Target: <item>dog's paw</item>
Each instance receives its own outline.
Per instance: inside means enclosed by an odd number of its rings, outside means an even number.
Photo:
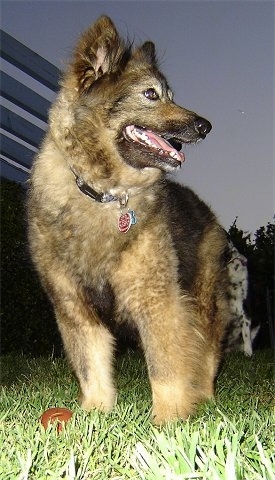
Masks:
[[[106,413],[110,412],[116,404],[117,394],[116,396],[116,391],[112,390],[108,392],[103,392],[91,395],[85,395],[81,392],[78,399],[80,405],[84,410],[89,411],[93,409],[97,409]]]
[[[194,412],[194,405],[190,397],[190,393],[188,393],[182,384],[176,382],[172,382],[168,384],[152,382],[153,396],[152,422],[157,425],[176,420],[185,420]]]

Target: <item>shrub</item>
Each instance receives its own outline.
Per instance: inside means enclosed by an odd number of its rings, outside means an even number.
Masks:
[[[20,185],[5,179],[1,178],[1,288],[1,345],[2,353],[20,352],[36,356],[50,354],[61,355],[61,344],[59,335],[51,306],[42,288],[37,274],[31,261],[28,249],[25,205],[26,197],[26,189]]]

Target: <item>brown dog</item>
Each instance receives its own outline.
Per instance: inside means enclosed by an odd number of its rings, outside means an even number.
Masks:
[[[116,393],[112,373],[114,342],[111,326],[127,321],[137,329],[147,362],[153,398],[153,420],[158,423],[176,418],[186,418],[193,410],[196,403],[211,396],[221,352],[221,344],[229,317],[227,292],[228,282],[223,256],[227,243],[224,232],[207,206],[189,189],[167,180],[166,173],[177,169],[185,159],[180,146],[205,138],[211,127],[208,121],[187,110],[176,105],[166,80],[158,69],[153,42],[147,42],[135,50],[121,39],[109,17],[101,17],[80,39],[71,65],[63,79],[60,93],[49,114],[49,130],[33,166],[29,202],[29,236],[32,254],[44,286],[54,305],[57,320],[67,355],[78,378],[81,390],[80,402],[84,409],[99,408],[107,412],[115,405]]]

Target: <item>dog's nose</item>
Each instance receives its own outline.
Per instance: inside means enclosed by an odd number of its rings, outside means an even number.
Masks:
[[[195,121],[194,122],[194,126],[196,131],[200,136],[201,138],[205,138],[207,134],[211,131],[212,127],[212,126],[209,121],[201,117],[197,117]]]

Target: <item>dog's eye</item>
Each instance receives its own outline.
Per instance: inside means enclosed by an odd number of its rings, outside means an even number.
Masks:
[[[150,100],[157,100],[159,99],[159,95],[158,94],[154,88],[151,88],[147,89],[144,93],[145,97],[149,99]]]

